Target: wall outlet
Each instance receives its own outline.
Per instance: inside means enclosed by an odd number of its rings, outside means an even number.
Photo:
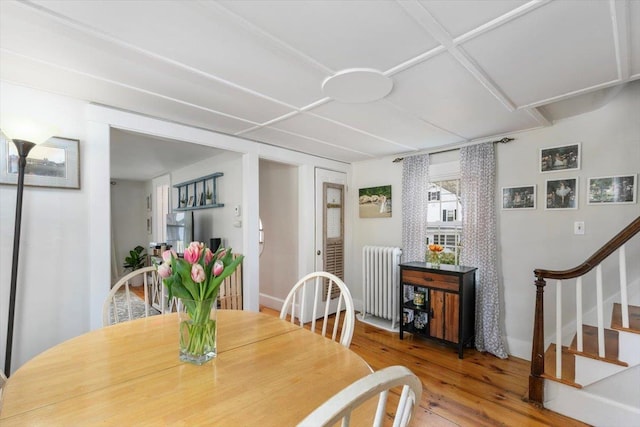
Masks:
[[[577,235],[584,235],[585,233],[585,223],[582,221],[578,221],[574,222],[574,234]]]

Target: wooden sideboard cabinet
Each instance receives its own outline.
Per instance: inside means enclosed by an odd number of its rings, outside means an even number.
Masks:
[[[431,268],[430,263],[420,262],[410,262],[400,264],[400,282],[399,293],[400,311],[402,318],[400,325],[400,340],[406,331],[418,336],[457,346],[459,358],[463,358],[463,350],[466,345],[473,344],[475,323],[475,272],[478,268],[442,264],[439,268]]]

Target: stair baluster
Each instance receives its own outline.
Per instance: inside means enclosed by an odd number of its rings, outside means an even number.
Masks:
[[[625,245],[621,245],[619,252],[619,261],[620,283],[621,304],[622,324],[623,327],[629,329],[629,312],[628,305],[627,286],[626,263],[626,252]]]
[[[577,351],[582,352],[583,350],[583,334],[582,303],[582,276],[577,278],[576,289],[576,313],[577,335],[576,334],[577,341]]]

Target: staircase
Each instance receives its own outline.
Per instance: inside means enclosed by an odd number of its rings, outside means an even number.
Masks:
[[[596,426],[640,426],[640,306],[628,303],[627,288],[625,243],[640,232],[640,216],[580,266],[566,271],[535,270],[537,291],[531,372],[529,384],[529,400],[552,410]],[[605,328],[602,269],[601,262],[617,251],[619,256],[620,290],[614,294],[615,302],[606,304],[610,317]],[[554,337],[544,337],[544,302],[543,295],[546,279],[556,279],[556,329]],[[582,278],[594,268],[596,272],[596,306],[589,317],[594,318],[596,326],[583,321],[582,299]],[[570,327],[562,322],[562,290],[569,288],[567,279],[575,279],[576,319],[568,319]],[[638,255],[633,253],[632,260],[638,260]],[[573,328],[574,333],[567,333],[567,328]],[[563,344],[563,338],[572,337]]]

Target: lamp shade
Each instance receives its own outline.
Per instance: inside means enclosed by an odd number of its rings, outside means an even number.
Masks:
[[[43,143],[56,134],[56,130],[53,126],[24,117],[8,114],[2,114],[0,117],[0,128],[6,137],[12,140],[16,139],[28,141],[37,144]]]

